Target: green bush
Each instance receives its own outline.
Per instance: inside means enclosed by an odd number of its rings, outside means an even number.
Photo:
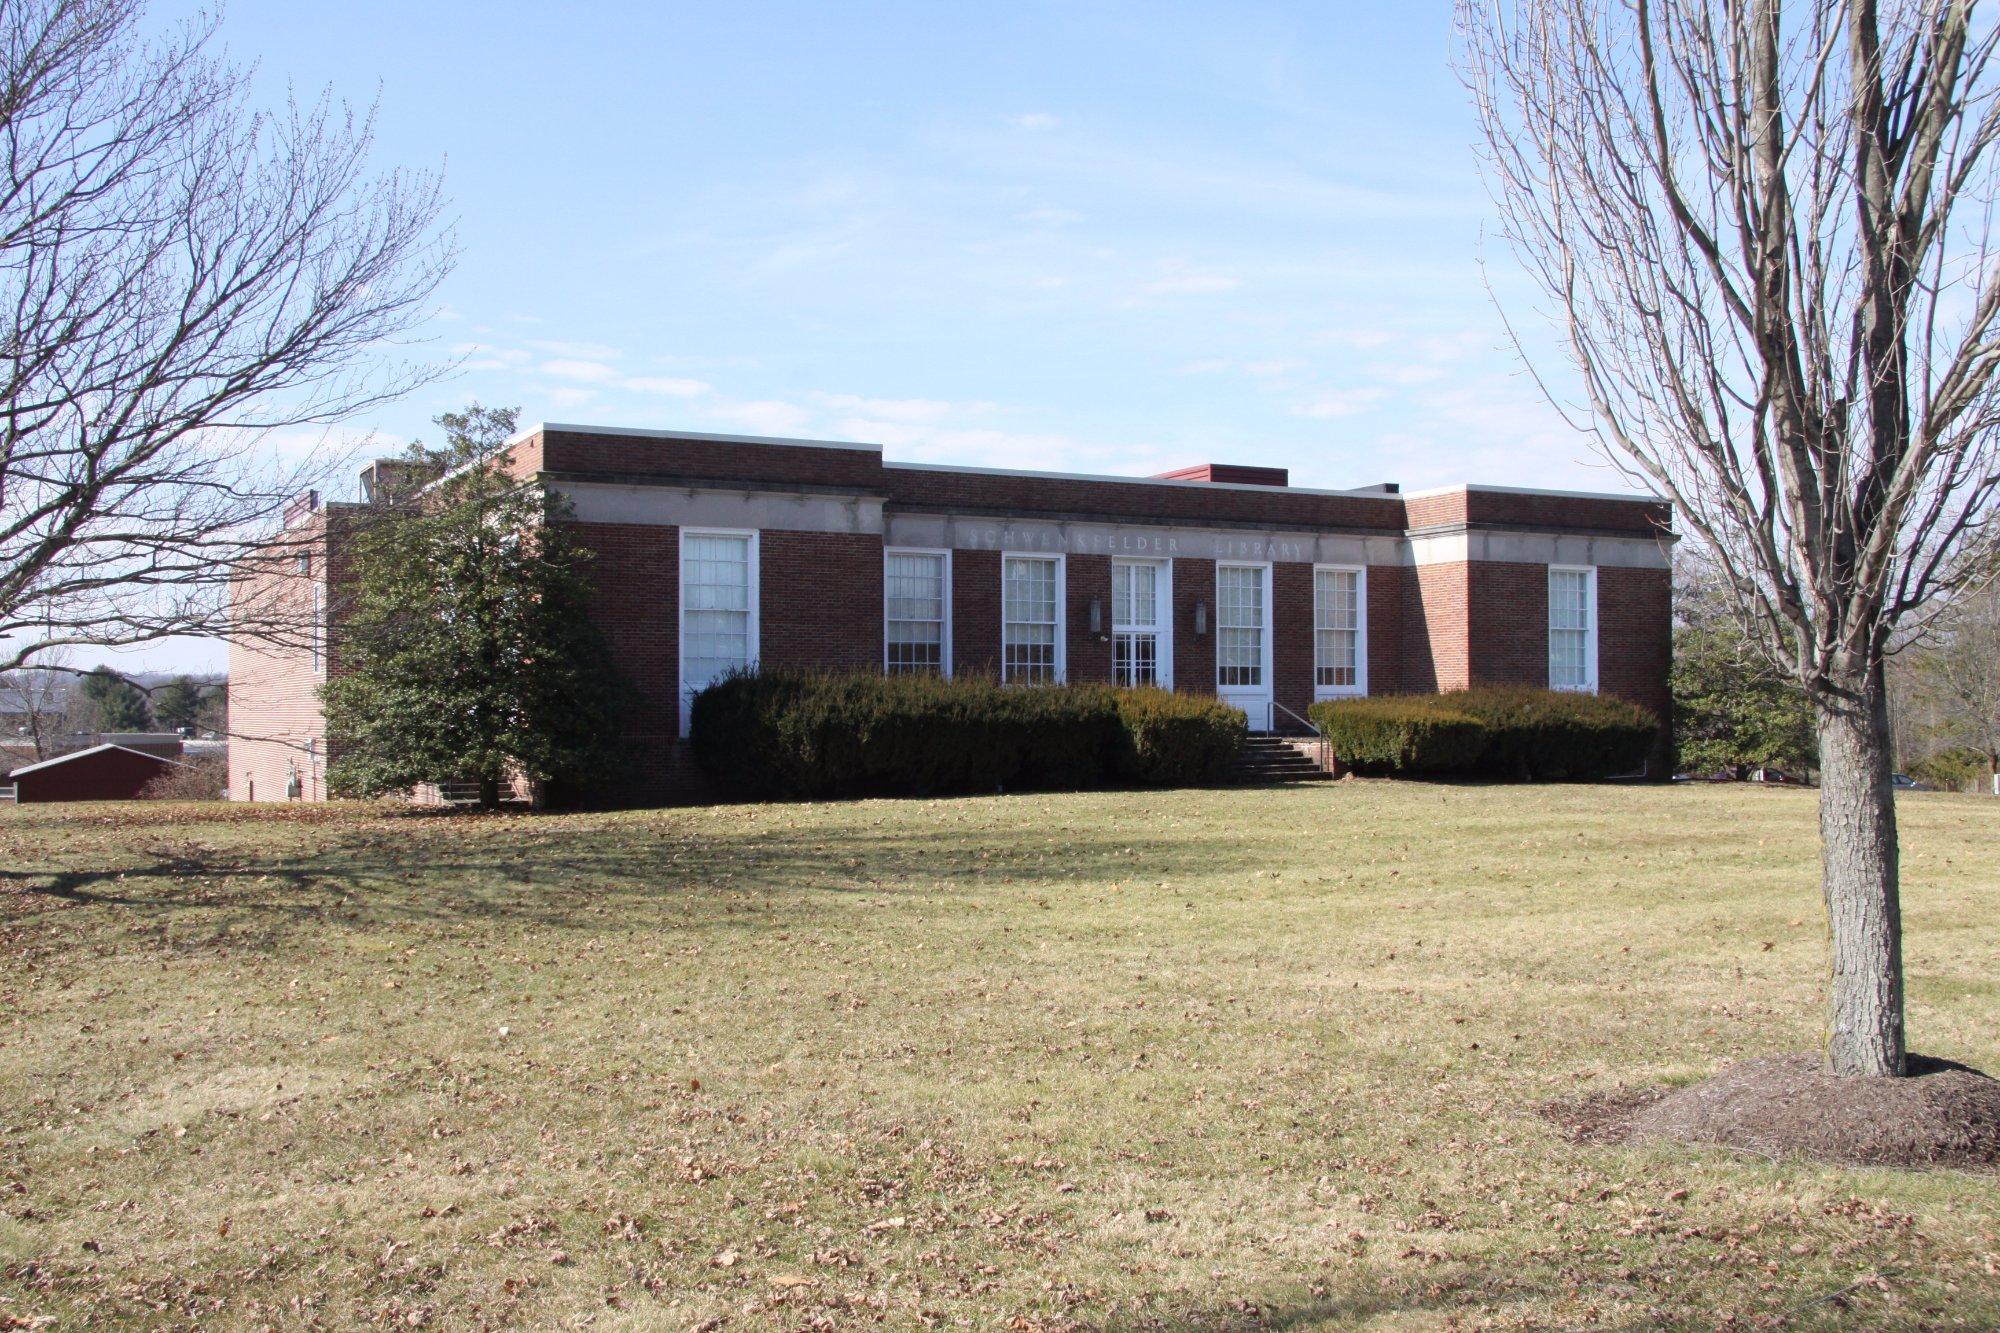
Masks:
[[[1986,756],[1967,746],[1953,746],[1910,764],[1908,771],[1914,778],[1945,791],[1979,790],[1986,780],[1989,771]]]
[[[1588,780],[1641,771],[1661,734],[1657,719],[1643,708],[1616,697],[1518,687],[1492,686],[1444,695],[1446,703],[1478,719],[1486,726],[1487,744],[1475,768],[1479,774],[1511,780]]]
[[[722,787],[736,794],[763,797],[815,797],[872,794],[926,794],[1023,788],[1075,789],[1121,780],[1157,785],[1209,781],[1220,777],[1243,740],[1243,715],[1211,699],[1185,698],[1158,691],[1119,691],[1103,686],[1004,687],[990,680],[769,671],[736,674],[699,693],[692,703],[690,737],[695,759]]]
[[[1245,716],[1239,711],[1222,705],[1212,698],[1179,694],[1160,689],[1134,689],[1114,692],[1125,743],[1119,756],[1121,776],[1146,785],[1194,785],[1222,780],[1248,734]]]
[[[1310,708],[1309,717],[1327,739],[1334,755],[1344,764],[1364,774],[1449,774],[1469,771],[1486,746],[1486,728],[1478,719],[1445,703],[1441,696],[1391,696],[1320,702]]]
[[[1513,780],[1595,779],[1641,770],[1658,739],[1659,723],[1645,709],[1612,697],[1498,686],[1438,695],[1392,696],[1318,703],[1309,712],[1327,738],[1336,757],[1362,773],[1417,774],[1479,774]]]

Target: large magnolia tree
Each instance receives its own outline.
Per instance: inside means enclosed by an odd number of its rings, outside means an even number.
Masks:
[[[1575,375],[1540,373],[1558,402],[1580,383],[1578,418],[1617,463],[1674,502],[1680,524],[1717,556],[1734,613],[1766,659],[1809,693],[1819,737],[1824,892],[1831,932],[1832,973],[1828,1068],[1846,1075],[1900,1075],[1906,1058],[1897,845],[1883,668],[1885,650],[1982,569],[2000,483],[1995,372],[2000,366],[2000,262],[1994,244],[1996,100],[1995,31],[1963,0],[1460,0],[1463,70],[1474,95],[1505,230],[1565,333]]]

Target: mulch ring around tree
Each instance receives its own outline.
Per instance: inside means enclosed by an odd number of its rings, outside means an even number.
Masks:
[[[1722,1145],[1773,1158],[1794,1156],[1847,1165],[2000,1169],[2000,1081],[1956,1062],[1911,1055],[1906,1078],[1843,1078],[1826,1074],[1817,1055],[1785,1055],[1742,1061],[1705,1081],[1678,1089],[1625,1090],[1547,1104],[1541,1113],[1562,1127],[1573,1142],[1599,1144],[1654,1141]]]

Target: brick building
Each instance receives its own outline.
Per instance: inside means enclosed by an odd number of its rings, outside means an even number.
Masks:
[[[592,551],[597,617],[640,702],[632,724],[635,799],[668,799],[691,791],[681,738],[691,693],[724,670],[747,663],[863,671],[934,670],[1015,680],[1119,681],[1215,694],[1245,710],[1254,729],[1295,730],[1315,699],[1514,683],[1620,694],[1666,716],[1670,646],[1670,510],[1658,500],[1466,485],[1405,495],[1390,485],[1343,492],[1290,487],[1285,470],[1213,463],[1146,479],[903,464],[859,444],[547,424],[512,441],[508,465],[568,499],[572,535]],[[231,656],[232,796],[239,800],[324,799],[326,744],[314,689],[339,662],[340,534],[361,506],[306,498],[289,518],[298,555],[244,594],[294,604],[318,624],[332,606],[333,629],[284,648],[237,646]]]

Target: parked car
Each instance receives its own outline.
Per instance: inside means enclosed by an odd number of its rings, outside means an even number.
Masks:
[[[1930,784],[1915,779],[1909,775],[1899,772],[1892,774],[1892,785],[1899,790],[1926,791],[1934,791],[1938,789]]]
[[[1746,776],[1748,781],[1773,785],[1785,785],[1806,787],[1812,785],[1806,778],[1781,769],[1767,767],[1753,770]]]

